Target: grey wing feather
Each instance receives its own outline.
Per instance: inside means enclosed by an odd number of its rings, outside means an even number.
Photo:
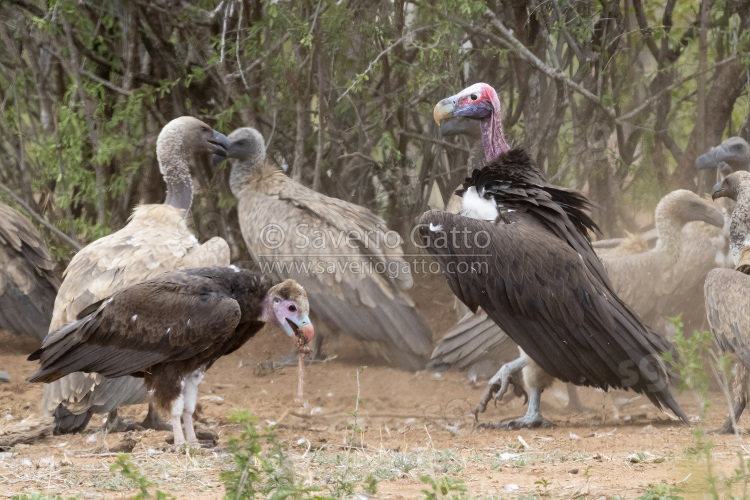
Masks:
[[[458,323],[439,341],[432,354],[427,368],[438,371],[454,368],[464,371],[476,363],[490,361],[498,367],[518,357],[518,347],[486,313],[481,309],[475,314],[470,312]]]
[[[48,331],[52,314],[54,302],[60,282],[54,272],[55,264],[42,237],[29,220],[8,206],[0,203],[0,327],[18,335],[23,335],[42,340]]]

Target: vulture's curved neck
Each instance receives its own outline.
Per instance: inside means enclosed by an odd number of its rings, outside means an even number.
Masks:
[[[750,193],[741,192],[737,200],[731,217],[730,230],[730,254],[736,267],[739,263],[741,254],[744,247],[750,245],[750,209],[748,209],[750,201]]]
[[[497,95],[494,92],[492,96],[493,111],[489,116],[481,121],[480,126],[481,134],[487,162],[492,162],[497,159],[500,155],[508,152],[510,148],[504,136],[500,105]]]
[[[658,237],[654,250],[668,255],[675,260],[679,258],[682,248],[682,224],[671,218],[665,217],[656,219],[656,226]]]
[[[252,160],[236,161],[232,166],[229,182],[230,184],[230,188],[235,197],[238,197],[240,193],[244,188],[252,177],[258,172],[263,163],[262,159],[250,159]]]
[[[193,186],[192,179],[189,172],[189,164],[184,155],[178,154],[171,155],[165,160],[160,160],[160,165],[163,177],[167,185],[167,195],[164,203],[173,207],[184,210],[186,216],[191,206],[193,197]]]

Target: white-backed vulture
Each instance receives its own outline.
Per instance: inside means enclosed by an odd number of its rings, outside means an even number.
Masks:
[[[750,221],[750,173],[741,170],[731,174],[713,187],[712,194],[713,199],[725,197],[736,201],[730,224],[730,245],[736,269],[717,268],[710,271],[704,284],[705,306],[709,325],[717,345],[722,352],[733,354],[737,363],[733,380],[734,398],[734,406],[719,432],[727,433],[734,432],[735,426],[745,408],[750,391]]]
[[[279,169],[265,161],[265,145],[262,135],[255,129],[247,127],[236,130],[229,135],[231,143],[229,158],[235,158],[230,176],[230,188],[239,201],[238,214],[241,228],[248,250],[263,272],[269,272],[298,281],[305,288],[314,314],[325,322],[357,340],[378,342],[387,345],[394,364],[413,370],[423,369],[432,344],[431,330],[404,291],[412,286],[411,266],[404,260],[400,236],[387,228],[383,219],[363,207],[323,195],[293,181]]]
[[[50,331],[54,331],[75,320],[81,311],[118,290],[168,271],[212,265],[229,265],[229,247],[223,239],[216,237],[201,245],[188,228],[185,218],[192,203],[193,185],[188,162],[195,157],[209,157],[214,154],[226,154],[229,144],[227,138],[193,117],[182,117],[171,121],[162,129],[157,140],[156,149],[160,170],[167,185],[167,194],[164,204],[143,205],[136,207],[128,224],[118,231],[91,243],[74,256],[64,274],[64,279],[56,299]],[[146,390],[142,380],[130,377],[107,378],[101,375],[76,372],[44,386],[43,410],[55,414],[56,433],[77,432],[83,430],[94,413],[109,413],[108,426],[115,426],[117,406],[145,402]],[[146,425],[160,427],[158,416],[150,405]]]
[[[578,385],[630,389],[646,395],[657,408],[667,407],[687,424],[687,417],[669,391],[670,370],[660,358],[665,351],[674,352],[671,344],[662,334],[649,328],[617,295],[601,262],[593,251],[588,231],[598,229],[586,212],[592,205],[581,192],[550,185],[529,156],[520,148],[511,149],[504,138],[498,96],[488,84],[475,84],[456,95],[440,101],[433,112],[436,122],[456,115],[479,119],[488,164],[465,181],[461,192],[464,208],[460,216],[436,210],[426,212],[421,218],[419,232],[426,249],[440,264],[452,290],[474,312],[480,307],[523,349],[522,357],[503,368],[494,382],[500,388],[507,385],[510,375],[521,370],[531,388],[527,415],[521,418],[502,423],[505,428],[534,427],[551,425],[539,412],[541,392],[552,377]],[[448,234],[463,234],[465,238],[448,238]]]
[[[0,202],[0,328],[17,335],[22,335],[41,341],[47,334],[51,319],[54,302],[60,282],[54,271],[56,266],[42,237],[29,220],[11,207]]]
[[[707,152],[698,157],[695,161],[695,166],[698,170],[713,168],[718,169],[724,177],[733,171],[746,170],[750,167],[750,146],[744,139],[735,136],[727,139],[718,146],[713,147]]]
[[[237,268],[216,266],[164,273],[154,279],[143,281],[119,290],[81,311],[78,319],[49,334],[42,347],[29,357],[29,361],[40,360],[39,371],[27,379],[32,382],[52,382],[66,375],[78,372],[97,373],[107,378],[136,377],[153,393],[153,399],[160,408],[170,413],[175,448],[184,444],[199,445],[193,426],[193,418],[199,385],[205,373],[217,359],[240,348],[269,321],[282,328],[292,340],[300,333],[308,343],[313,337],[312,325],[308,317],[309,307],[304,289],[292,280],[279,283],[269,276]],[[186,427],[183,435],[181,417]]]
[[[657,206],[654,217],[658,236],[656,246],[647,252],[617,257],[604,254],[601,259],[620,298],[635,310],[648,325],[663,331],[667,322],[666,318],[682,314],[685,331],[690,334],[694,329],[700,330],[705,322],[701,285],[709,271],[716,266],[716,251],[709,238],[700,235],[701,227],[695,227],[690,238],[683,238],[684,225],[697,220],[720,229],[724,223],[724,217],[716,208],[693,192],[685,190],[676,190],[664,196]]]

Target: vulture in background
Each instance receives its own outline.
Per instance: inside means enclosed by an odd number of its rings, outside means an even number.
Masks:
[[[0,203],[0,328],[17,335],[29,337],[41,342],[49,330],[54,302],[60,282],[54,272],[55,264],[41,235],[27,218],[7,205]]]
[[[717,345],[723,353],[733,353],[737,362],[737,369],[733,378],[734,392],[734,407],[719,432],[732,433],[747,403],[750,387],[750,315],[748,309],[750,301],[750,175],[747,171],[738,171],[729,175],[713,187],[712,198],[716,199],[726,197],[736,202],[735,208],[732,214],[730,228],[730,250],[736,269],[716,268],[709,272],[704,284],[705,305],[709,325]]]
[[[167,193],[165,203],[137,206],[125,227],[88,245],[75,255],[65,272],[55,303],[50,331],[54,331],[77,319],[80,313],[95,303],[119,290],[169,271],[213,265],[229,265],[230,255],[228,244],[218,236],[201,245],[187,227],[186,216],[192,204],[193,186],[189,165],[189,159],[200,157],[209,158],[214,154],[225,155],[229,145],[228,139],[198,119],[186,116],[171,120],[160,133],[155,146],[161,173],[167,185]],[[142,403],[146,400],[146,389],[142,379],[130,377],[112,377],[99,373],[78,372],[68,374],[44,386],[43,407],[46,412],[55,414],[55,433],[79,432],[85,428],[93,413],[109,413],[107,424],[111,429],[119,423],[116,413],[117,406]],[[165,428],[150,403],[148,414],[144,427]]]
[[[724,217],[720,212],[696,194],[687,190],[676,190],[663,197],[657,205],[654,218],[658,237],[655,247],[648,251],[631,255],[615,256],[605,253],[601,258],[618,295],[626,303],[649,325],[661,329],[667,326],[667,318],[681,314],[686,332],[702,329],[705,322],[705,311],[700,290],[708,272],[716,266],[716,249],[708,237],[700,235],[700,230],[696,227],[690,237],[684,235],[683,228],[688,222],[699,221],[720,229],[724,226]]]
[[[475,84],[456,95],[443,100],[436,106],[434,114],[437,123],[457,115],[479,119],[488,165],[465,180],[462,191],[463,209],[460,215],[433,210],[421,216],[419,231],[424,246],[440,265],[453,292],[474,312],[481,307],[522,350],[522,356],[501,369],[490,383],[477,410],[482,411],[495,391],[501,394],[506,390],[512,374],[522,369],[526,384],[531,387],[528,410],[524,417],[499,424],[506,428],[537,427],[551,425],[539,412],[541,392],[554,378],[584,386],[630,389],[646,395],[658,408],[667,407],[687,424],[687,417],[669,391],[670,370],[661,359],[662,352],[674,350],[662,334],[651,329],[617,296],[604,268],[592,248],[588,233],[598,229],[586,212],[592,205],[582,193],[548,184],[542,173],[523,149],[509,147],[503,135],[499,101],[493,88],[485,84]],[[449,234],[463,234],[463,238],[449,238]]]
[[[745,140],[740,137],[732,137],[722,142],[719,146],[713,147],[707,152],[698,157],[695,161],[695,166],[698,170],[713,168],[717,169],[724,177],[732,172],[742,170],[747,170],[750,165],[750,146]]]
[[[389,231],[382,219],[363,207],[323,195],[299,184],[265,160],[265,143],[261,134],[253,128],[245,127],[236,130],[229,135],[231,145],[228,157],[234,159],[230,177],[230,188],[238,200],[238,213],[241,229],[250,254],[263,271],[298,281],[306,290],[312,309],[317,317],[357,340],[378,342],[388,346],[393,364],[411,370],[423,369],[432,345],[432,332],[404,291],[413,286],[409,263],[404,260],[400,237],[393,231]]]
[[[77,319],[50,333],[41,348],[29,357],[29,361],[40,360],[41,365],[37,373],[27,379],[32,382],[52,382],[75,372],[97,373],[109,379],[136,380],[153,392],[153,399],[158,407],[170,413],[176,449],[184,444],[199,445],[194,429],[192,416],[195,409],[199,385],[205,373],[217,359],[238,349],[261,329],[266,322],[272,321],[294,339],[296,331],[310,341],[314,334],[308,316],[309,308],[304,289],[292,280],[278,283],[268,276],[230,266],[226,267],[208,267],[164,273],[157,277],[115,291],[111,296],[95,302],[80,312]],[[183,435],[181,417],[185,427]]]

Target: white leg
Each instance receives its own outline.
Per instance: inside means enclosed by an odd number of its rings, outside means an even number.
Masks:
[[[170,424],[171,423],[173,429],[174,443],[174,447],[177,448],[181,446],[185,443],[185,438],[182,427],[181,418],[184,406],[184,398],[181,393],[180,396],[172,403]]]
[[[193,420],[193,415],[197,401],[198,387],[204,377],[205,369],[200,369],[187,376],[184,381],[184,387],[183,391],[184,399],[183,419],[185,426],[185,437],[188,443],[192,445],[198,445],[199,443],[194,431]]]

